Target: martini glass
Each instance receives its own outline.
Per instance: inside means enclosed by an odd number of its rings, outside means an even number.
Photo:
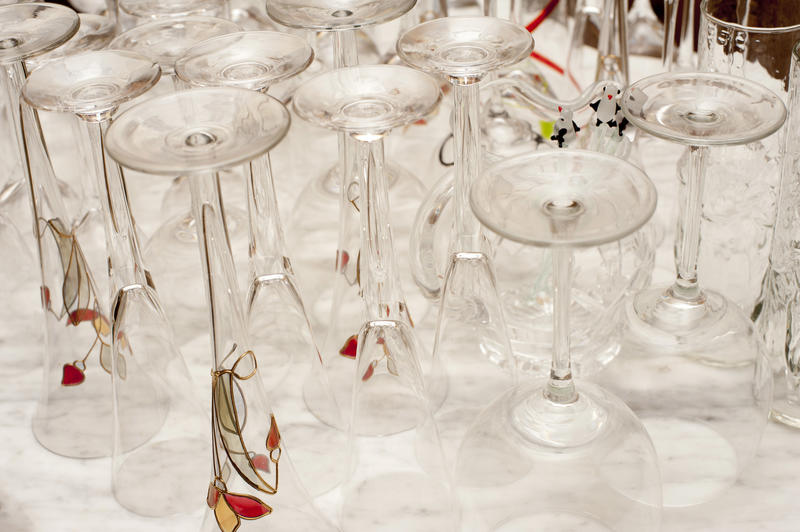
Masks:
[[[308,479],[313,494],[326,492],[339,482],[343,457],[330,448],[344,449],[339,408],[328,383],[286,248],[269,152],[244,166],[249,220],[249,270],[246,313],[248,330],[253,346],[258,349],[262,363],[269,364],[270,371],[262,374],[266,388],[272,395],[277,416],[287,412],[283,431],[291,441],[300,442],[294,448],[302,478]],[[231,86],[266,93],[269,86],[302,73],[314,59],[313,50],[304,39],[290,34],[265,31],[230,33],[192,46],[176,63],[176,74],[181,80],[196,86]],[[343,445],[334,445],[338,438]]]
[[[622,96],[623,111],[632,124],[658,138],[688,146],[689,163],[685,174],[680,175],[679,202],[675,249],[676,279],[672,286],[647,288],[634,295],[627,306],[622,353],[600,378],[620,394],[644,422],[653,438],[661,462],[665,506],[687,506],[710,500],[735,481],[756,450],[768,416],[772,392],[772,380],[764,348],[747,316],[723,294],[701,288],[696,271],[701,234],[705,161],[710,147],[744,144],[764,138],[780,128],[787,114],[783,103],[773,92],[751,81],[722,74],[698,73],[671,73],[644,78],[631,85]]]
[[[437,414],[449,459],[453,455],[463,432],[485,404],[485,398],[497,395],[514,383],[514,365],[487,244],[482,234],[480,225],[470,211],[468,203],[469,188],[480,172],[481,164],[479,82],[490,72],[523,59],[531,52],[533,42],[526,29],[504,20],[488,17],[449,17],[423,23],[412,28],[399,39],[396,50],[402,60],[418,69],[447,76],[452,87],[454,106],[455,183],[454,188],[455,231],[449,246],[449,261],[443,282],[433,359],[444,366],[448,374],[446,401]]]
[[[181,489],[187,485],[203,485],[203,459],[208,450],[207,439],[202,437],[207,419],[192,394],[192,384],[185,364],[173,341],[171,331],[143,262],[128,202],[125,182],[119,167],[104,155],[104,138],[111,116],[121,104],[143,94],[156,84],[160,76],[159,66],[143,56],[125,51],[96,51],[73,55],[49,62],[30,75],[21,93],[28,103],[42,110],[74,113],[89,127],[97,190],[104,213],[113,314],[111,318],[109,345],[101,349],[100,364],[111,374],[114,412],[114,436],[112,480],[114,495],[123,506],[141,515],[160,516],[189,511],[197,501],[190,490]]]
[[[342,521],[344,530],[396,530],[401,522],[402,528],[422,531],[451,530],[455,524],[452,499],[444,468],[441,448],[429,400],[430,388],[440,374],[435,368],[429,369],[426,382],[422,372],[419,344],[409,318],[399,278],[388,214],[390,207],[384,163],[383,138],[394,128],[405,126],[425,117],[435,109],[441,98],[438,82],[425,74],[402,66],[381,65],[344,68],[320,75],[302,85],[295,94],[292,105],[299,116],[320,126],[349,134],[354,140],[354,162],[361,192],[361,267],[360,285],[363,296],[363,323],[357,337],[355,365],[343,355],[326,362],[341,404],[351,404],[348,435],[350,453],[348,481],[344,491]],[[378,460],[390,448],[394,450],[389,461]],[[413,516],[406,510],[414,507]]]
[[[185,176],[177,176],[165,194],[162,210],[171,215],[154,232],[145,244],[144,254],[149,266],[160,281],[161,296],[169,319],[174,325],[180,343],[185,343],[204,331],[196,327],[204,322],[205,310],[201,286],[201,278],[196,261],[196,234],[192,212],[189,206],[189,184]],[[239,27],[231,21],[218,18],[201,16],[184,17],[160,19],[131,29],[121,34],[111,42],[110,48],[130,50],[152,58],[161,68],[163,76],[172,82],[176,90],[184,88],[184,84],[174,73],[175,62],[192,46],[210,38],[239,31]],[[232,239],[233,249],[243,253],[247,245],[246,227],[248,218],[242,209],[229,206],[225,210],[226,225]]]
[[[474,530],[520,531],[534,530],[639,532],[660,529],[661,487],[655,452],[647,433],[632,411],[618,398],[596,385],[574,382],[571,370],[569,328],[573,249],[616,241],[644,226],[656,207],[656,188],[641,170],[613,156],[580,150],[560,150],[510,158],[488,168],[471,189],[471,203],[474,214],[489,229],[520,244],[551,248],[555,300],[552,361],[549,377],[502,393],[478,417],[461,444],[456,465],[456,480],[465,513],[461,520],[475,524]]]
[[[321,164],[324,171],[312,178],[298,196],[287,228],[298,277],[304,287],[313,327],[325,338],[322,345],[323,357],[336,357],[356,334],[359,326],[361,305],[356,281],[359,252],[359,194],[358,179],[351,171],[353,164],[349,156],[355,151],[353,139],[340,132],[337,139],[338,163],[330,167]],[[403,16],[415,5],[416,0],[340,0],[333,2],[321,0],[268,0],[267,12],[273,20],[288,27],[310,31],[333,33],[333,69],[355,66],[364,60],[358,42],[360,28],[385,23]],[[419,179],[398,165],[390,164],[388,174],[391,198],[397,209],[392,213],[399,253],[404,253],[414,206],[422,199],[425,187]],[[316,151],[313,146],[305,145],[302,157],[324,157],[322,150]],[[411,301],[416,314],[420,314],[427,305],[423,298]],[[405,285],[411,281],[410,276],[404,276]]]
[[[154,98],[131,108],[117,117],[107,132],[106,148],[110,156],[127,167],[150,174],[173,176],[177,173],[190,176],[194,212],[197,220],[198,244],[208,300],[213,359],[212,372],[212,460],[213,476],[207,492],[207,510],[201,530],[236,531],[244,518],[247,530],[294,531],[335,531],[315,509],[293,466],[287,444],[281,437],[279,421],[273,413],[259,373],[270,369],[266,363],[259,369],[260,358],[249,339],[233,261],[225,230],[216,173],[221,169],[245,164],[261,156],[284,137],[288,124],[285,107],[273,98],[249,90],[225,87],[197,89]],[[198,497],[202,500],[202,486],[192,486]]]

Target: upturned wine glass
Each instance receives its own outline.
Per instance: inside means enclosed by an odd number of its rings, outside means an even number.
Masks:
[[[400,58],[417,69],[447,76],[452,88],[454,111],[455,182],[454,186],[455,228],[449,246],[449,261],[443,282],[433,355],[434,361],[442,364],[447,372],[447,398],[437,413],[437,420],[442,428],[446,451],[451,459],[465,429],[485,403],[485,398],[497,395],[514,383],[514,363],[506,331],[502,308],[497,292],[490,251],[477,220],[470,211],[468,201],[469,188],[481,171],[479,82],[489,73],[504,66],[516,63],[530,53],[533,45],[532,38],[526,29],[504,20],[488,17],[449,17],[423,23],[412,28],[399,39],[397,49]]]
[[[111,376],[114,419],[112,484],[114,495],[123,506],[141,515],[160,516],[191,511],[199,505],[194,493],[183,488],[188,485],[202,485],[204,474],[202,467],[209,445],[204,435],[207,419],[192,392],[192,384],[183,358],[176,346],[152,280],[143,263],[137,235],[129,205],[126,185],[120,167],[104,154],[104,140],[112,115],[121,104],[142,95],[156,84],[160,76],[159,66],[146,57],[127,51],[96,51],[72,55],[49,62],[31,73],[21,93],[29,104],[41,110],[73,113],[87,124],[91,141],[88,147],[94,166],[94,176],[104,218],[112,304],[108,323],[102,322],[100,364]]]
[[[213,360],[211,389],[212,419],[212,479],[207,488],[207,510],[201,530],[233,532],[247,519],[247,530],[294,531],[316,532],[336,530],[317,512],[292,463],[287,443],[281,436],[282,423],[272,411],[259,371],[269,371],[268,362],[259,367],[259,356],[249,339],[233,261],[226,232],[216,175],[221,169],[242,165],[262,156],[284,136],[288,127],[287,110],[278,101],[265,95],[243,89],[226,87],[194,89],[152,99],[132,107],[117,117],[108,130],[106,148],[109,154],[122,165],[145,173],[169,176],[180,174],[189,176],[205,288],[209,303]],[[197,497],[202,498],[202,488],[197,486]]]
[[[322,337],[322,358],[336,359],[356,334],[361,322],[361,304],[356,280],[359,261],[359,193],[358,178],[352,173],[353,163],[349,157],[355,150],[352,138],[340,132],[337,138],[337,165],[321,164],[321,171],[310,180],[298,196],[287,227],[297,274],[308,302],[312,324]],[[276,22],[295,29],[330,33],[333,40],[333,69],[362,64],[359,29],[373,26],[400,18],[414,6],[416,0],[347,0],[332,2],[317,0],[268,0],[267,13]],[[396,208],[391,214],[399,253],[404,254],[413,210],[424,194],[425,187],[419,178],[398,164],[390,162],[387,168],[391,198]],[[412,291],[407,291],[415,318],[420,318],[428,308],[427,302]],[[321,143],[303,145],[303,156],[322,157]],[[413,286],[407,270],[401,265],[404,286]]]
[[[302,118],[321,126],[348,134],[354,141],[354,174],[359,177],[361,266],[358,282],[363,298],[362,324],[354,340],[353,353],[343,353],[336,359],[327,361],[330,376],[343,404],[351,404],[348,427],[349,467],[342,512],[343,529],[350,531],[410,529],[424,531],[454,530],[455,512],[440,442],[432,414],[430,395],[441,389],[439,368],[435,365],[423,376],[422,352],[410,319],[401,285],[388,215],[390,208],[385,168],[383,139],[392,129],[410,124],[427,116],[438,105],[441,95],[438,83],[428,75],[406,67],[381,65],[344,68],[320,75],[303,84],[294,95],[294,111]],[[384,461],[380,457],[391,448],[391,459]]]
[[[229,18],[230,12],[227,0],[119,0],[119,9],[126,14],[136,18],[139,25],[156,19],[191,16],[207,16],[223,18]]]
[[[493,399],[472,424],[460,447],[456,464],[456,481],[468,530],[481,531],[654,531],[660,529],[661,487],[656,457],[652,443],[640,421],[620,399],[596,385],[574,381],[571,370],[569,328],[573,249],[613,242],[639,229],[653,214],[656,204],[656,188],[643,172],[631,164],[608,155],[578,150],[560,150],[510,158],[489,167],[472,187],[470,196],[473,212],[487,228],[521,244],[548,248],[552,251],[554,295],[552,366],[547,379],[516,387]]]
[[[622,352],[599,378],[621,396],[641,418],[653,438],[661,462],[665,506],[688,506],[712,499],[736,480],[755,452],[767,420],[772,394],[772,378],[763,346],[747,316],[723,294],[700,287],[696,270],[703,218],[703,194],[707,152],[715,147],[744,144],[766,137],[781,128],[786,114],[785,106],[775,94],[757,83],[723,74],[675,73],[647,77],[632,84],[623,94],[622,105],[626,118],[640,129],[662,139],[689,147],[689,164],[679,176],[679,204],[675,248],[676,281],[670,286],[646,288],[633,296],[627,305]]]
[[[276,415],[287,413],[282,429],[290,441],[299,441],[294,447],[300,473],[308,482],[312,494],[324,493],[341,481],[343,461],[342,452],[331,452],[331,447],[344,451],[341,414],[324,370],[286,247],[269,153],[267,153],[244,166],[245,193],[248,204],[249,228],[249,276],[247,280],[246,319],[252,345],[258,349],[263,364],[269,364],[270,371],[262,374],[266,389],[272,394]],[[304,71],[313,61],[313,50],[304,39],[290,34],[266,31],[232,33],[204,41],[190,48],[175,64],[176,75],[185,82],[197,86],[231,86],[266,93],[271,85],[295,76]]]
[[[204,332],[204,327],[198,330],[198,325],[204,322],[205,310],[198,267],[194,258],[196,254],[196,234],[193,217],[189,204],[189,184],[184,176],[177,176],[165,194],[162,210],[170,215],[153,233],[144,246],[144,256],[153,272],[161,279],[161,296],[169,319],[174,324],[178,339],[182,344]],[[240,31],[239,27],[231,21],[213,17],[189,16],[156,20],[131,29],[121,34],[112,41],[110,48],[134,51],[151,58],[160,65],[164,79],[173,84],[175,91],[184,88],[184,84],[174,73],[175,62],[192,46],[209,38]],[[242,209],[229,205],[225,210],[226,224],[231,235],[233,248],[242,254],[247,246],[247,215]]]
[[[41,271],[40,291],[45,320],[44,371],[42,390],[33,420],[33,434],[45,448],[57,454],[83,458],[111,455],[112,429],[111,380],[101,361],[110,332],[106,296],[98,291],[81,244],[64,203],[43,138],[36,111],[26,105],[20,105],[19,95],[27,74],[25,60],[53,49],[67,41],[78,30],[79,16],[70,9],[50,4],[28,3],[0,7],[0,62],[5,66],[5,84],[16,143],[30,194],[34,230]]]
[[[0,370],[4,376],[26,373],[41,365],[41,356],[31,356],[30,348],[42,338],[29,326],[39,315],[34,306],[27,304],[42,284],[36,265],[34,237],[30,216],[31,206],[25,160],[20,141],[21,120],[18,95],[28,71],[25,61],[63,44],[75,30],[76,21],[68,10],[49,11],[41,7],[19,7],[23,2],[3,1],[0,6],[9,8],[0,10],[0,106],[0,176],[0,240],[7,251],[0,263],[0,269],[6,278],[15,282],[6,282],[0,290],[0,296],[7,302],[0,314],[0,320],[7,324],[2,334],[6,355],[5,362]],[[37,32],[49,33],[51,38],[37,40]],[[21,37],[34,41],[34,46],[26,46]],[[51,193],[61,193],[55,189]],[[21,309],[32,309],[28,312]]]

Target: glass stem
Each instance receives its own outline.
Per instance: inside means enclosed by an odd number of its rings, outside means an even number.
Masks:
[[[454,109],[454,122],[455,180],[456,248],[451,252],[481,252],[481,233],[480,224],[471,211],[469,203],[469,195],[471,187],[480,172],[480,114],[479,87],[477,79],[453,79]]]
[[[119,4],[118,0],[105,0],[106,8],[106,17],[110,19],[113,23],[115,29],[114,33],[116,34],[120,33],[121,30],[119,22]]]
[[[553,309],[553,355],[549,381],[546,391],[547,398],[555,403],[566,404],[574,402],[578,397],[572,378],[570,355],[570,331],[569,316],[571,300],[571,279],[573,254],[570,248],[557,247],[552,249],[554,298]]]
[[[210,326],[212,345],[214,356],[214,368],[223,369],[228,356],[237,352],[236,346],[243,348],[247,338],[243,310],[236,277],[235,267],[225,233],[222,208],[218,186],[218,176],[215,172],[190,177],[193,215],[195,219],[202,267],[210,311]]]
[[[682,300],[698,302],[703,298],[697,279],[697,266],[701,236],[700,228],[702,213],[702,202],[704,187],[704,179],[705,159],[707,151],[707,147],[689,147],[689,162],[685,181],[680,184],[682,191],[679,202],[680,210],[676,234],[675,249],[675,259],[677,275],[676,281],[671,289],[672,295]]]
[[[484,0],[484,16],[499,18],[517,23],[516,16],[519,3],[517,0]]]
[[[334,69],[344,68],[357,65],[358,63],[358,50],[355,30],[334,31],[333,54]]]
[[[9,106],[11,119],[24,176],[31,188],[34,218],[34,234],[38,234],[39,203],[45,201],[54,215],[63,223],[69,225],[68,212],[63,202],[52,166],[37,112],[20,99],[22,87],[27,77],[27,70],[22,61],[5,66],[9,82],[6,86],[8,90],[6,97]]]
[[[362,255],[367,267],[362,285],[368,320],[394,319],[400,320],[400,303],[404,301],[399,282],[389,221],[389,207],[388,188],[384,165],[384,150],[383,135],[356,135],[356,157],[362,202],[360,214],[361,224],[361,245]]]
[[[109,125],[109,120],[87,122],[88,126],[97,192],[103,213],[111,282],[112,297],[123,287],[135,284],[146,286],[147,281],[139,243],[137,238],[131,213],[123,174],[120,166],[106,155],[104,145],[105,133]]]
[[[355,250],[348,249],[349,238],[354,224],[350,223],[349,213],[350,197],[350,184],[358,179],[352,175],[353,167],[353,155],[355,151],[354,140],[341,131],[338,135],[339,176],[340,180],[339,185],[340,197],[337,254],[335,268],[335,272],[342,272],[350,259],[350,253]],[[351,30],[334,32],[334,43],[333,52],[335,69],[350,67],[358,64],[358,51],[355,31]]]
[[[250,162],[246,167],[246,177],[250,231],[249,253],[250,257],[251,281],[260,275],[286,272],[286,262],[285,243],[273,181],[270,158],[267,154]]]

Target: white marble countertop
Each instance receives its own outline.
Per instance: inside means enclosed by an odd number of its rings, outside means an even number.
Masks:
[[[169,532],[198,530],[203,509],[193,514],[160,519],[145,518],[134,514],[121,507],[112,496],[110,484],[111,459],[76,460],[55,455],[42,448],[33,437],[31,425],[41,380],[41,368],[22,374],[0,363],[0,442],[0,532]],[[736,484],[713,502],[683,510],[665,510],[663,531],[668,532],[799,532],[800,525],[800,432],[770,421],[765,432],[757,455]],[[654,155],[647,158],[645,168],[657,184],[661,197],[658,215],[663,221],[673,219],[674,165],[680,151],[662,142],[650,140]],[[157,178],[142,177],[137,183],[130,184],[134,213],[146,234],[158,225],[161,196],[167,184]],[[30,357],[38,357],[40,341],[37,293],[33,285],[28,301],[30,306],[19,308],[20,322],[29,333]],[[182,348],[194,375],[207,375],[208,343],[199,337]],[[655,279],[665,279],[671,275],[671,223],[665,223],[667,233],[658,254]],[[289,209],[301,187],[279,184],[283,211]],[[336,495],[329,495],[318,501],[321,509],[336,522]],[[9,345],[0,342],[0,360],[8,353]]]

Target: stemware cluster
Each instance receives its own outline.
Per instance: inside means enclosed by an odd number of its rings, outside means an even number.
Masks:
[[[667,72],[632,80],[624,2],[604,2],[594,82],[570,94],[537,78],[532,33],[556,8],[548,4],[526,28],[520,4],[486,0],[484,16],[448,16],[447,3],[385,0],[266,0],[265,6],[234,10],[223,0],[110,0],[103,15],[79,15],[65,6],[32,2],[0,2],[0,53],[3,119],[12,134],[2,148],[8,178],[0,193],[0,242],[13,254],[0,262],[27,289],[38,284],[44,332],[42,389],[33,421],[34,436],[48,451],[71,458],[112,457],[112,492],[121,505],[140,516],[161,517],[204,509],[202,531],[592,531],[645,532],[660,530],[664,509],[706,503],[736,481],[758,447],[772,404],[774,375],[786,382],[774,418],[798,426],[798,363],[793,339],[797,276],[787,252],[795,239],[776,231],[760,309],[750,318],[731,295],[699,286],[698,275],[706,178],[713,149],[754,144],[780,131],[788,114],[781,97],[754,81],[719,72]],[[656,186],[644,171],[648,159],[637,149],[640,133],[687,148],[679,173],[674,283],[664,289],[649,286],[659,235]],[[452,139],[452,173],[415,176],[411,159],[443,160],[446,145],[401,144],[440,125]],[[779,225],[794,222],[793,134],[786,134]],[[67,143],[86,182],[73,183],[55,161],[52,138]],[[381,47],[392,23],[391,51],[372,65],[359,62]],[[317,159],[317,145],[336,140],[337,163]],[[332,43],[332,65],[320,60],[324,32]],[[796,99],[800,53],[795,47],[791,96]],[[149,202],[159,214],[149,227],[141,213]],[[33,232],[22,231],[21,210],[28,210]],[[511,110],[515,105],[540,118],[538,123]],[[675,48],[671,37],[664,52],[670,67]],[[775,352],[788,330],[787,353]],[[29,209],[16,205],[26,189]],[[36,283],[15,270],[34,270]]]

